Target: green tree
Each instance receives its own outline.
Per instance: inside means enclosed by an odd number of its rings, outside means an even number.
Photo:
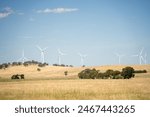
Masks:
[[[130,67],[126,67],[122,69],[121,77],[122,75],[124,78],[125,79],[129,79],[133,77],[134,77],[134,68]]]
[[[68,75],[68,71],[65,71],[64,74],[66,77]]]

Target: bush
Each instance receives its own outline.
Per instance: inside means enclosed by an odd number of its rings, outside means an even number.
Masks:
[[[108,79],[109,78],[109,74],[105,72],[103,73],[98,73],[97,78],[98,79]]]
[[[11,78],[12,79],[24,79],[24,74],[19,74],[21,75],[17,74],[16,75],[12,75]]]
[[[41,71],[41,69],[39,68],[37,68],[37,71]]]
[[[97,78],[98,79],[109,79],[107,78],[114,79],[119,79],[119,77],[121,73],[122,72],[115,70],[117,71],[114,71],[110,69],[109,68],[106,72],[102,73],[98,73]],[[121,78],[121,77],[120,76],[120,78]]]
[[[111,78],[116,79],[122,79],[121,72],[117,70],[115,71],[113,71],[113,77]]]
[[[88,69],[82,70],[79,74],[78,72],[78,77],[81,79],[110,79],[108,78],[113,79],[128,79],[133,77],[135,76],[134,72],[135,73],[134,69],[131,67],[126,67],[122,69],[122,72],[121,72],[117,70],[114,71],[110,69],[106,70],[106,72],[102,73],[98,70],[94,69],[96,68],[92,69]]]
[[[147,71],[145,70],[135,70],[134,73],[147,73]]]
[[[129,79],[135,76],[134,73],[134,69],[131,67],[126,67],[122,69],[121,76],[125,78],[123,79]]]
[[[124,77],[120,75],[118,75],[113,78],[114,79],[124,79]]]
[[[66,77],[68,75],[68,71],[65,71],[64,74]]]
[[[82,71],[78,74],[78,75],[80,79],[96,79],[98,72],[96,69],[86,69]]]
[[[24,79],[24,74],[22,74],[20,75],[21,79]]]

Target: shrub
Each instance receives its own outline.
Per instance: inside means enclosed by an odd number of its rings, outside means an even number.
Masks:
[[[124,77],[120,75],[118,75],[113,78],[114,79],[124,79]]]
[[[116,79],[122,79],[121,72],[117,70],[115,71],[113,71],[113,77],[111,78]]]
[[[24,79],[24,74],[22,74],[20,75],[21,79]]]
[[[39,68],[37,68],[37,71],[41,71],[41,69]]]
[[[12,79],[24,79],[24,74],[19,74],[21,75],[17,74],[16,75],[12,75],[11,78]]]
[[[66,77],[68,75],[68,71],[65,71],[64,74]]]
[[[78,72],[78,77],[81,79],[97,79],[95,78],[100,79],[106,79],[110,78],[111,79],[128,79],[133,77],[135,76],[134,72],[135,73],[134,69],[131,67],[126,67],[122,69],[122,72],[121,72],[117,70],[114,71],[110,69],[106,70],[106,72],[102,73],[98,70],[94,69],[96,68],[92,69],[88,69],[82,70],[79,74]]]
[[[134,73],[147,73],[147,71],[145,70],[135,70]]]
[[[86,69],[82,71],[78,74],[78,75],[80,79],[95,79],[97,77],[98,71],[95,69]]]
[[[115,70],[117,71],[114,71],[110,69],[109,68],[106,72],[102,73],[98,73],[97,78],[100,79],[109,79],[107,78],[114,79],[118,79],[118,77],[121,73],[122,72]]]
[[[124,79],[128,79],[134,77],[134,69],[131,67],[126,67],[122,69],[121,76],[125,77],[124,78]]]
[[[98,79],[108,79],[109,78],[109,74],[105,72],[103,73],[98,73],[97,78]]]

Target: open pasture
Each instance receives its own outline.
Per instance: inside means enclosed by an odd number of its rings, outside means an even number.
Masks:
[[[136,100],[143,100],[150,99],[150,68],[149,64],[144,66],[132,66],[136,69],[145,69],[149,72],[145,74],[137,74],[135,78],[123,80],[123,79],[116,80],[112,79],[108,79],[102,80],[103,79],[89,80],[82,80],[77,77],[77,73],[81,71],[81,70],[86,68],[79,68],[75,67],[73,68],[53,67],[48,66],[44,68],[43,69],[42,67],[40,72],[36,70],[36,66],[22,67],[24,66],[18,67],[12,67],[5,70],[0,70],[0,99],[22,99],[42,99],[47,100],[51,99],[62,100],[74,100],[78,99],[85,100],[97,100],[101,99],[106,100],[106,99],[115,100],[119,100],[124,99],[131,100],[135,99]],[[19,74],[21,73],[25,74],[25,80],[12,80],[11,81],[10,76],[17,73]],[[114,69],[121,70],[122,66],[103,66],[94,68],[104,71],[108,69]],[[64,75],[64,71],[68,70],[68,75],[66,76]],[[95,67],[90,67],[93,68]]]

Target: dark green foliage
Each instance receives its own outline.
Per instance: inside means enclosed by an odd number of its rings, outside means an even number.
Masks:
[[[122,79],[121,75],[120,77],[121,72],[116,70],[117,71],[114,71],[110,69],[105,72],[103,73],[98,73],[97,78],[98,79]]]
[[[92,69],[86,69],[80,72],[78,75],[80,79],[127,79],[131,78],[135,76],[134,73],[134,69],[131,67],[126,67],[122,69],[122,72],[121,72],[117,70],[114,70],[116,71],[109,69],[105,71],[107,72],[103,72],[103,73],[98,70],[94,69],[96,68]]]
[[[2,63],[4,64],[0,64],[0,69],[5,69],[9,67],[11,65],[8,63]]]
[[[78,75],[80,79],[96,79],[98,72],[96,69],[86,69],[82,71],[78,74]]]
[[[73,67],[73,65],[69,65],[61,64],[62,65],[57,64],[53,64],[53,66],[66,67]]]
[[[19,74],[21,75],[17,74],[16,75],[12,75],[11,78],[12,79],[24,79],[24,74]]]
[[[147,71],[145,70],[135,70],[134,73],[147,73]]]
[[[30,65],[38,65],[40,67],[44,67],[48,65],[48,63],[41,63],[33,60],[31,61],[25,61],[24,63],[20,62],[18,62],[6,63],[0,64],[0,69],[5,69],[11,66],[19,66],[24,65],[26,67]]]
[[[89,77],[92,79],[96,79],[98,72],[95,68],[91,70],[90,71]]]
[[[121,72],[117,70],[113,71],[112,77],[113,76],[112,78],[115,79],[122,79]]]
[[[24,79],[24,74],[21,74],[20,77],[22,79]]]
[[[134,69],[131,67],[126,67],[122,69],[121,76],[125,77],[123,78],[125,79],[129,79],[133,77],[134,77]]]
[[[37,67],[37,71],[40,71],[42,69],[38,68]]]
[[[47,63],[40,63],[39,62],[38,67],[44,67],[48,65]]]
[[[109,78],[109,74],[107,73],[98,73],[97,78],[98,79],[108,79]]]
[[[66,77],[68,75],[68,71],[65,71],[64,74]]]

